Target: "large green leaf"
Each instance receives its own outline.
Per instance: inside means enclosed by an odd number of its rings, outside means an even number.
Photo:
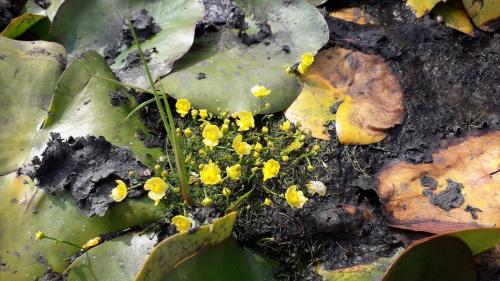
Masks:
[[[163,280],[167,275],[171,271],[175,268],[178,263],[198,252],[204,248],[217,244],[221,242],[230,236],[232,232],[232,228],[236,218],[236,212],[233,212],[217,220],[213,224],[203,226],[194,232],[180,233],[170,237],[157,245],[151,253],[136,277],[135,281],[150,281]]]
[[[119,280],[121,281],[132,280],[137,273],[156,243],[158,242],[156,236],[149,234],[130,233],[116,238],[92,249],[74,261],[67,269],[68,277],[67,281],[94,280],[100,280],[104,281]]]
[[[65,49],[58,44],[40,41],[16,41],[0,36],[0,95],[2,99],[0,106],[0,122],[2,126],[2,131],[0,135],[0,176],[16,169],[20,164],[24,162],[32,146],[37,130],[45,116],[55,85],[65,66]]]
[[[0,177],[0,226],[0,253],[1,261],[0,280],[18,281],[16,280],[33,280],[42,275],[49,266],[55,271],[63,271],[67,265],[65,259],[78,251],[73,247],[63,244],[57,244],[49,240],[34,240],[36,231],[41,230],[51,236],[81,245],[90,239],[102,234],[121,230],[139,224],[155,221],[163,215],[163,208],[154,206],[149,199],[145,198],[141,200],[126,200],[118,204],[112,205],[104,217],[88,217],[80,213],[75,206],[75,202],[67,192],[64,196],[49,195],[33,186],[33,184],[21,177],[16,178],[14,174]]]
[[[325,20],[315,7],[303,0],[295,0],[288,4],[281,0],[252,0],[246,1],[235,1],[246,16],[246,20],[252,26],[268,23],[273,34],[263,42],[246,46],[238,35],[238,30],[226,30],[216,33],[209,33],[196,39],[192,49],[174,67],[174,71],[169,75],[161,80],[160,84],[169,94],[176,98],[188,98],[195,107],[202,108],[215,112],[219,109],[233,111],[251,111],[256,112],[264,108],[265,103],[270,103],[272,107],[262,112],[277,112],[286,109],[297,96],[300,86],[294,74],[286,73],[285,68],[294,65],[303,53],[310,52],[314,53],[328,41],[328,30]],[[272,90],[271,94],[260,100],[251,94],[251,88],[255,85],[262,85]],[[198,79],[201,73],[205,74],[205,79]],[[289,47],[289,53],[283,50],[285,45]]]
[[[57,84],[50,106],[48,115],[43,126],[44,131],[61,133],[62,137],[94,135],[103,136],[114,145],[129,149],[136,154],[143,163],[152,164],[161,153],[160,149],[148,149],[136,136],[139,131],[147,135],[147,131],[139,116],[135,115],[125,121],[125,119],[129,112],[136,106],[135,102],[122,87],[114,82],[95,77],[90,74],[114,80],[114,75],[102,57],[94,51],[84,53],[73,62],[63,74]],[[117,106],[112,105],[110,95],[119,92],[124,100]],[[45,143],[46,135],[41,135],[39,143]]]
[[[92,49],[102,53],[106,45],[120,39],[122,27],[126,20],[133,14],[142,9],[146,9],[160,27],[161,31],[147,40],[142,45],[143,49],[157,49],[152,53],[149,65],[154,77],[167,74],[171,69],[172,63],[186,53],[193,43],[195,25],[203,17],[204,11],[203,6],[199,0],[116,0],[66,0],[60,6],[54,19],[52,31],[55,39],[67,48],[68,54],[72,56],[80,52]],[[141,65],[127,69],[121,69],[125,66],[123,61],[136,47],[131,47],[122,51],[111,66],[123,82],[146,86],[147,82]]]

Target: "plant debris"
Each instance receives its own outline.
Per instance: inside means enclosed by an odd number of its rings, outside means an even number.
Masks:
[[[454,181],[450,179],[447,179],[447,186],[445,190],[437,194],[431,194],[430,199],[432,204],[441,208],[447,211],[451,210],[453,208],[457,208],[461,206],[464,202],[464,197],[461,191],[463,189],[463,185]]]
[[[79,209],[88,216],[98,215],[103,216],[113,201],[109,196],[110,192],[116,185],[115,180],[120,179],[125,181],[132,185],[137,183],[136,179],[129,177],[129,171],[137,171],[141,175],[147,168],[136,159],[132,152],[112,145],[102,137],[91,136],[74,138],[70,137],[66,140],[62,139],[60,135],[52,132],[52,139],[47,143],[47,147],[41,155],[41,159],[36,156],[32,161],[31,165],[22,169],[21,173],[25,174],[38,181],[38,185],[48,193],[55,194],[69,190],[76,201]],[[142,188],[129,191],[129,197],[140,197],[143,193]]]
[[[233,0],[202,0],[205,7],[205,15],[202,21],[197,25],[197,30],[205,32],[212,32],[219,31],[223,28],[235,28],[239,27],[244,16],[239,8]]]

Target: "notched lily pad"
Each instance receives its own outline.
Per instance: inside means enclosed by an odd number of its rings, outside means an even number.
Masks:
[[[103,56],[106,48],[107,53],[114,61],[111,67],[123,82],[139,85],[144,87],[148,85],[142,65],[131,67],[126,67],[128,56],[135,51],[135,47],[130,44],[130,34],[125,26],[127,20],[131,19],[140,36],[145,41],[141,44],[144,50],[153,50],[149,63],[154,78],[165,75],[171,70],[172,63],[186,53],[191,46],[194,38],[194,30],[197,23],[203,16],[203,6],[199,0],[157,0],[153,1],[135,0],[127,1],[126,5],[120,0],[109,0],[105,1],[93,0],[66,0],[60,6],[53,22],[52,32],[57,41],[66,47],[70,56],[89,50],[96,50]]]
[[[325,20],[317,10],[304,0],[295,0],[287,4],[280,0],[250,1],[236,0],[235,2],[245,16],[246,30],[226,29],[219,32],[205,34],[196,39],[192,49],[174,67],[174,71],[160,81],[160,85],[174,98],[188,98],[196,108],[205,108],[213,112],[220,110],[260,112],[258,113],[277,112],[286,109],[297,96],[300,86],[295,75],[285,72],[285,68],[297,62],[302,54],[309,52],[314,53],[328,41],[328,30]],[[262,85],[272,90],[271,94],[260,100],[251,93],[251,88],[256,85]],[[249,36],[252,42],[244,41],[245,35]],[[265,109],[266,102],[271,105],[271,109]]]
[[[433,163],[414,164],[403,162],[397,163],[382,171],[379,177],[378,193],[389,215],[389,221],[393,226],[434,233],[439,233],[473,227],[500,225],[500,214],[498,210],[500,199],[500,132],[493,132],[482,136],[465,138],[462,142],[439,151],[433,154]]]

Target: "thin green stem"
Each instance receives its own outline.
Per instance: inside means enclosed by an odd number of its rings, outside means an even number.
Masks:
[[[53,237],[47,236],[45,236],[44,239],[47,239],[52,240],[57,242],[55,243],[61,243],[69,245],[79,249],[79,250],[83,250],[83,248],[82,247],[70,242],[63,240],[58,239]]]
[[[266,192],[275,196],[283,198],[283,195],[277,193],[273,191],[272,191],[265,186],[263,184],[262,187]]]
[[[234,210],[244,201],[252,194],[255,189],[256,188],[252,188],[251,190],[241,196],[226,209],[226,213],[228,213]]]
[[[154,100],[156,99],[152,98],[140,104],[136,107],[126,116],[125,120],[127,120],[134,114],[146,106],[156,101]]]

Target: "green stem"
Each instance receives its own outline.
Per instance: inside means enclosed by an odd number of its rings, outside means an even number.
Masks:
[[[226,209],[226,213],[228,213],[234,210],[244,201],[248,198],[255,189],[256,188],[252,188],[251,190],[241,196]]]
[[[73,243],[63,240],[62,240],[48,236],[43,237],[46,239],[52,240],[57,242],[55,243],[61,243],[69,245],[79,249],[79,250],[83,250],[83,248]]]
[[[277,193],[273,191],[272,191],[265,186],[263,184],[262,187],[266,192],[275,196],[283,198],[283,195]]]

